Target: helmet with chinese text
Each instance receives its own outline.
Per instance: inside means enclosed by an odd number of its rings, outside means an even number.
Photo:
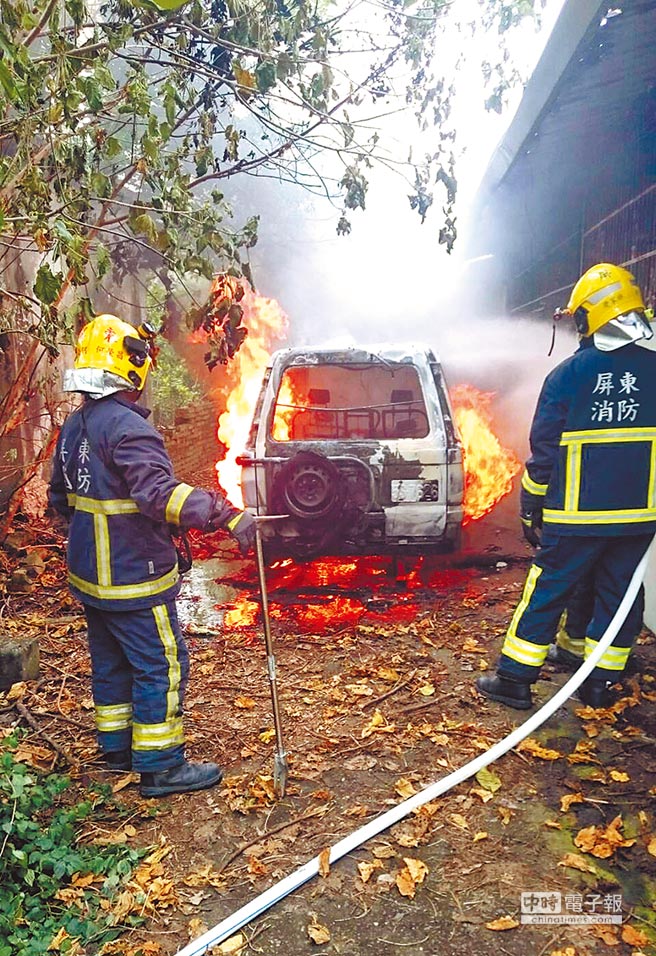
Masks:
[[[107,372],[125,382],[125,388],[141,391],[143,389],[154,355],[153,339],[154,333],[150,327],[144,324],[138,330],[128,323],[111,314],[101,314],[85,325],[79,335],[75,350],[74,370],[92,369]]]
[[[587,270],[576,283],[573,289],[566,309],[574,318],[578,332],[585,337],[591,336],[609,322],[634,312],[644,317],[645,306],[641,292],[634,277],[628,270],[610,263],[600,263]]]

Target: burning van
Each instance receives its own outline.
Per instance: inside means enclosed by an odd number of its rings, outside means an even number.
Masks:
[[[242,467],[241,483],[245,506],[255,515],[284,516],[264,523],[263,535],[269,556],[289,555],[299,559],[329,554],[392,553],[402,551],[451,551],[459,548],[463,513],[463,459],[442,368],[431,350],[422,346],[331,349],[292,348],[275,352],[262,382],[245,453],[237,461]]]

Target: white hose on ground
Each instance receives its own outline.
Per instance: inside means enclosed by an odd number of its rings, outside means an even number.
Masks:
[[[579,687],[614,640],[626,618],[637,596],[645,574],[650,549],[648,548],[636,569],[620,604],[606,631],[590,655],[562,687],[535,713],[503,739],[465,765],[382,814],[331,846],[329,858],[331,865],[368,840],[399,821],[410,813],[469,778],[505,754],[543,724]],[[248,923],[318,874],[320,861],[317,856],[245,905],[211,929],[178,951],[177,956],[202,956],[209,948],[227,939]]]

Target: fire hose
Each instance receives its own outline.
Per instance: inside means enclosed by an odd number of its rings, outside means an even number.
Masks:
[[[635,570],[625,593],[607,629],[590,655],[560,689],[523,723],[489,749],[442,779],[438,780],[340,840],[330,848],[329,861],[331,865],[362,844],[399,821],[415,810],[466,780],[505,754],[542,725],[578,688],[589,675],[615,639],[635,600],[645,575],[650,548],[648,548]],[[202,956],[209,948],[226,940],[247,924],[318,874],[320,860],[317,856],[246,904],[214,927],[179,950],[176,956]]]

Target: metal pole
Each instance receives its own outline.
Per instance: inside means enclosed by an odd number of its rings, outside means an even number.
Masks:
[[[270,684],[273,716],[276,741],[276,751],[274,757],[274,772],[273,777],[275,796],[282,797],[285,793],[288,769],[283,742],[282,727],[277,688],[276,669],[276,664],[271,633],[264,558],[260,526],[256,522],[256,553],[263,622],[264,635],[267,658],[267,667]]]

